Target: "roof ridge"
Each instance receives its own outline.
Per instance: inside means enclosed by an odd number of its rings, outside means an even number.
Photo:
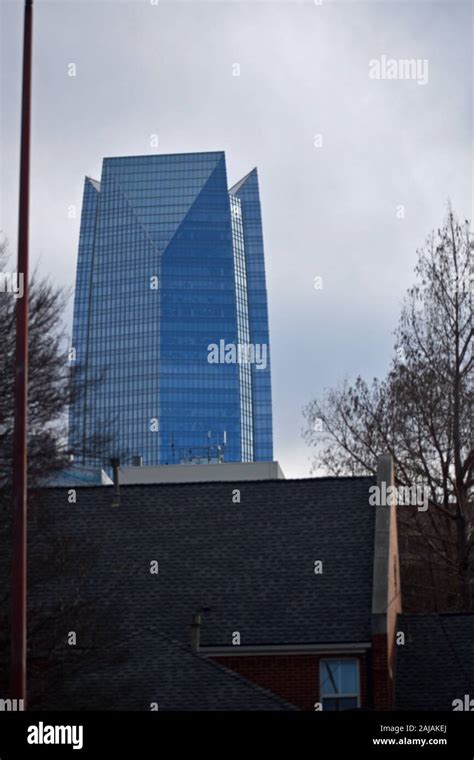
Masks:
[[[129,484],[124,482],[120,484],[120,489],[168,486],[208,486],[232,483],[251,484],[262,483],[273,484],[286,484],[304,482],[320,483],[325,482],[355,481],[374,480],[376,475],[364,475],[362,476],[322,476],[298,478],[271,478],[249,479],[239,479],[238,477],[227,480],[202,480],[178,482],[160,482],[138,483]],[[84,486],[88,488],[97,488],[101,489],[108,486],[89,484]],[[67,488],[67,486],[49,486],[55,489]]]

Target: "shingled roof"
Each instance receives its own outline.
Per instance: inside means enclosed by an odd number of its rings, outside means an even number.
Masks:
[[[274,694],[247,680],[210,659],[206,659],[192,652],[190,647],[168,638],[158,631],[150,629],[141,632],[140,636],[129,643],[129,657],[125,663],[106,664],[102,667],[80,669],[75,676],[68,694],[69,701],[79,709],[97,710],[184,711],[228,710],[262,711],[293,710],[297,709]],[[61,700],[57,704],[53,701],[48,704],[49,709],[62,709]]]
[[[77,503],[69,504],[66,488],[45,489],[42,493],[42,508],[51,510],[50,519],[61,522],[61,530],[73,536],[78,553],[90,537],[101,547],[97,561],[90,571],[90,584],[95,588],[114,572],[123,592],[123,616],[134,636],[158,622],[164,634],[189,646],[189,627],[193,614],[204,607],[201,646],[231,646],[233,633],[239,631],[242,645],[275,645],[366,642],[370,640],[375,509],[368,504],[368,490],[373,478],[351,478],[316,478],[296,480],[194,483],[121,487],[121,506],[112,507],[112,489],[106,486],[77,489]],[[315,561],[323,561],[323,574],[315,574]],[[150,573],[150,562],[159,562],[159,574]],[[235,503],[237,489],[240,493],[240,503]]]
[[[464,694],[474,698],[474,613],[454,613],[422,614],[402,614],[397,617],[397,630],[405,633],[405,643],[397,647],[395,708],[405,710],[453,710],[453,700],[458,699],[464,700]]]

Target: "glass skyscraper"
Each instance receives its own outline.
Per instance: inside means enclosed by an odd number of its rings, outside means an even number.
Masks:
[[[74,305],[73,338],[75,377],[84,389],[70,410],[70,446],[79,463],[96,464],[118,455],[124,464],[139,456],[145,465],[208,460],[219,456],[226,461],[268,461],[273,459],[269,336],[262,225],[257,172],[255,168],[228,191],[225,152],[106,158],[103,162],[101,182],[85,178]],[[105,434],[108,444],[90,448],[94,436]]]

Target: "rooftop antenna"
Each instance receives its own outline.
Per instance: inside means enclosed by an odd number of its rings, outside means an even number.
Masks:
[[[110,460],[110,465],[113,471],[113,487],[112,506],[116,507],[120,506],[120,486],[119,477],[120,459],[117,457],[112,457]]]

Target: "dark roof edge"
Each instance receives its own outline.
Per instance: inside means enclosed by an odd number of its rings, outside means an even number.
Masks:
[[[333,654],[342,652],[349,653],[353,652],[356,653],[364,652],[372,648],[372,642],[367,640],[357,642],[350,640],[351,641],[323,642],[280,644],[255,644],[241,645],[237,647],[230,645],[201,645],[199,651],[201,655],[207,658],[211,658],[216,656],[231,657],[236,657],[251,656],[255,654],[261,655],[292,654],[321,653],[331,657]]]
[[[221,484],[237,484],[271,483],[286,484],[304,482],[313,482],[365,481],[375,482],[375,475],[367,475],[365,476],[331,476],[296,478],[280,478],[252,479],[238,480],[240,479],[177,482],[140,483],[130,484],[120,483],[120,489],[143,488],[162,486],[172,487],[173,486],[179,487],[192,485],[199,486],[205,486]],[[75,487],[73,483],[63,486],[45,486],[35,487],[43,490],[61,490],[73,488]],[[106,485],[88,484],[82,484],[78,487],[91,489],[95,488],[99,489],[110,488],[111,484]]]
[[[172,153],[151,153],[147,154],[107,156],[103,157],[103,161],[127,159],[132,160],[138,158],[164,158],[180,156],[205,155],[225,155],[225,150],[216,150],[214,151],[192,151]]]

